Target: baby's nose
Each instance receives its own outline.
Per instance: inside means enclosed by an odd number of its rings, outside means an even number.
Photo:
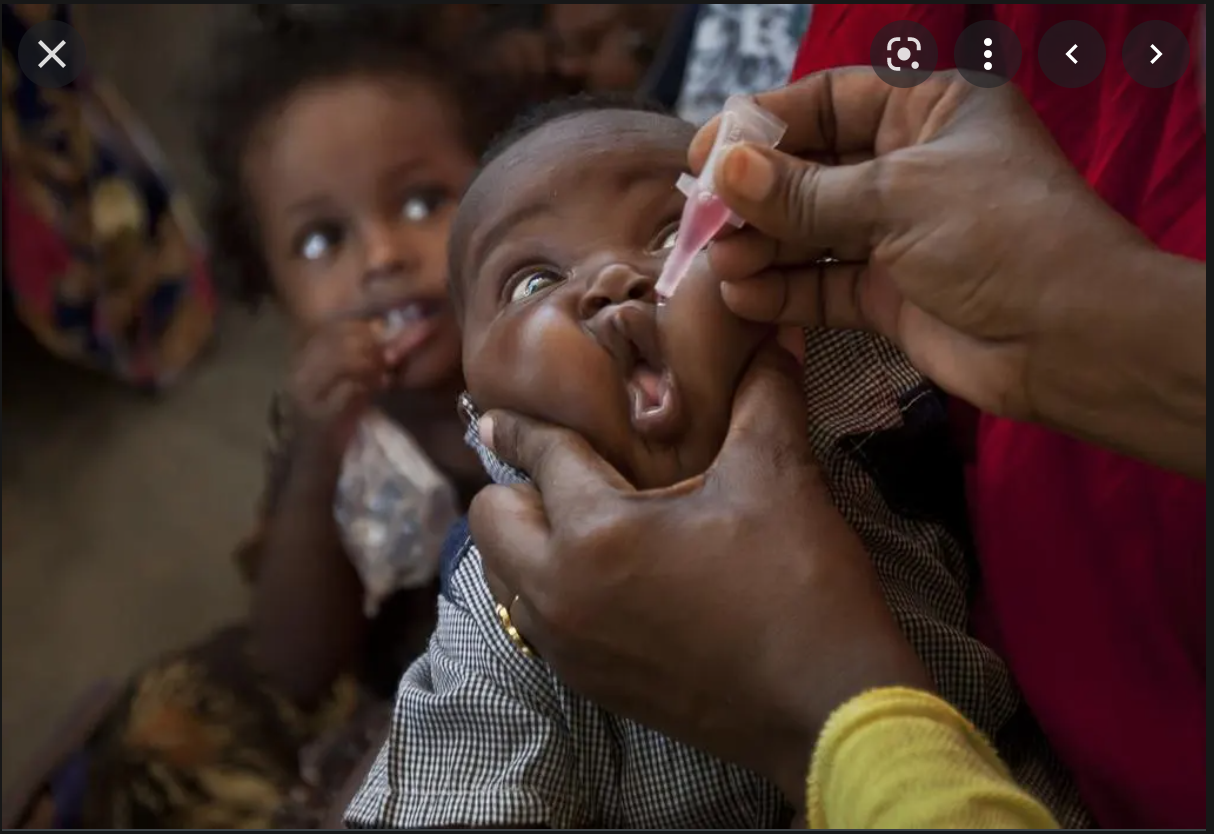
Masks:
[[[587,319],[607,307],[630,301],[648,301],[656,304],[655,277],[640,270],[629,264],[617,262],[604,266],[595,276],[587,288],[582,300],[582,315]]]

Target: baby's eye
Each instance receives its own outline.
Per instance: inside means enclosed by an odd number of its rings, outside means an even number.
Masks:
[[[653,252],[662,252],[674,247],[677,241],[678,235],[678,225],[673,225],[666,228],[658,235],[652,248]]]
[[[429,220],[448,199],[448,195],[444,190],[437,188],[418,189],[406,195],[401,208],[402,217],[407,221],[413,223],[421,223]]]
[[[328,257],[336,247],[340,245],[342,236],[342,229],[335,224],[314,227],[302,234],[296,247],[297,254],[307,260],[314,261]]]
[[[549,287],[558,283],[562,280],[561,276],[551,270],[543,269],[536,269],[525,272],[513,287],[510,293],[510,302],[514,303],[525,299]]]

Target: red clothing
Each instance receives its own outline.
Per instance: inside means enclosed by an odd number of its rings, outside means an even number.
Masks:
[[[1086,801],[1102,827],[1205,827],[1205,486],[1039,428],[983,415],[979,420],[971,489],[972,512],[983,575],[973,617],[976,633],[1005,656],[1052,743],[1075,774]],[[1125,34],[1145,20],[1166,20],[1192,33],[1196,5],[1094,5],[817,5],[792,77],[829,67],[868,63],[871,39],[889,21],[909,18],[925,25],[937,40],[941,68],[951,67],[954,39],[972,20],[993,18],[1012,27],[1025,53],[1015,79],[1071,160],[1103,197],[1164,249],[1205,261],[1206,148],[1197,81],[1192,71],[1172,87],[1152,91],[1127,75],[1120,57]],[[1062,20],[1084,20],[1104,38],[1108,57],[1100,78],[1085,88],[1065,90],[1046,79],[1036,60],[1036,44],[1048,28]]]

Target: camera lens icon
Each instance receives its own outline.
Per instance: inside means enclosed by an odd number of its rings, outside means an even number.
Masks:
[[[904,63],[911,60],[912,53],[910,48],[903,46],[898,49],[896,53],[898,61]],[[893,71],[900,71],[901,67],[895,65],[893,59],[889,57],[888,62],[889,69]],[[918,61],[912,61],[909,68],[917,70],[919,67]],[[909,38],[909,40],[914,41],[916,50],[921,50],[921,46],[915,38]],[[895,38],[894,41],[900,40]]]
[[[938,57],[937,46],[930,32],[921,24],[911,21],[895,21],[882,28],[871,43],[870,52],[871,65],[881,79],[892,86],[903,88],[915,86],[928,78],[935,69]]]

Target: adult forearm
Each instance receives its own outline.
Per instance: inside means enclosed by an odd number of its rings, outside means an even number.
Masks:
[[[1172,255],[1144,245],[1117,253],[1088,284],[1091,288],[1062,296],[1031,360],[1033,404],[1038,419],[1054,428],[1204,481],[1206,469],[1206,288],[1204,263]]]

